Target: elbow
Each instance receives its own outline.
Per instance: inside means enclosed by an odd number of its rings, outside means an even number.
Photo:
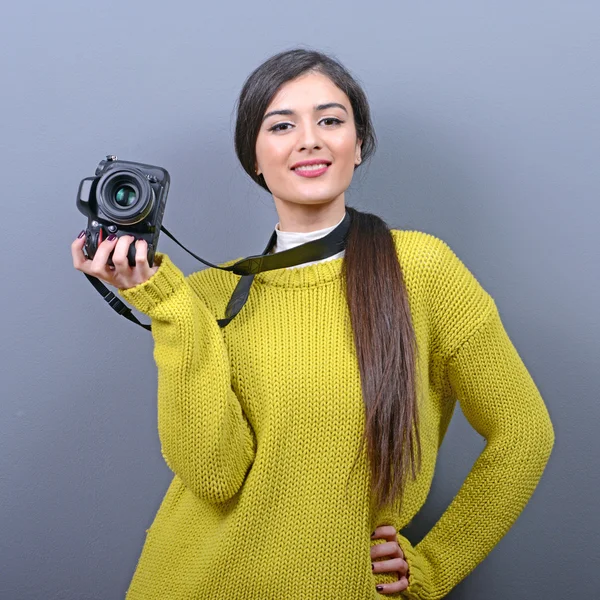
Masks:
[[[196,486],[192,490],[197,497],[211,504],[222,504],[230,500],[241,490],[242,486],[241,483],[238,487],[231,485],[226,485],[226,482],[212,482],[210,485]]]
[[[214,463],[205,463],[205,468],[199,468],[188,463],[179,465],[177,461],[168,459],[169,453],[163,450],[162,455],[169,469],[180,478],[183,483],[196,497],[213,504],[221,504],[230,500],[241,490],[251,464],[235,470],[217,467]]]
[[[525,469],[530,471],[530,475],[536,474],[540,477],[545,469],[551,455],[555,442],[555,434],[553,425],[547,412],[536,419],[532,419],[524,426],[519,427],[510,436],[509,445],[515,453],[519,453],[524,465],[530,465]]]
[[[546,456],[546,463],[551,455],[555,442],[555,431],[552,423],[548,414],[546,421],[546,424],[542,438],[542,446],[545,458]]]
[[[555,441],[555,431],[549,414],[545,406],[546,405],[542,405],[542,409],[537,419],[531,421],[528,430],[530,435],[534,441],[534,450],[541,461],[543,461],[544,466],[548,461],[553,449]]]

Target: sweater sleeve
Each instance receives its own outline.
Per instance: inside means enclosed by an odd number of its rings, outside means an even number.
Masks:
[[[222,502],[230,498],[239,490],[254,459],[256,444],[254,433],[231,386],[231,376],[227,351],[220,327],[206,305],[192,290],[187,279],[165,254],[156,252],[155,263],[160,267],[147,281],[137,286],[119,291],[120,295],[136,309],[150,317],[154,342],[154,358],[158,372],[158,428],[162,454],[168,466],[199,497],[214,502]]]
[[[554,445],[554,430],[545,404],[533,380],[506,332],[495,303],[450,249],[444,244],[445,270],[438,272],[438,292],[443,295],[449,291],[467,295],[466,304],[447,299],[442,303],[453,302],[458,310],[449,309],[438,324],[438,334],[461,331],[464,337],[443,362],[443,374],[469,423],[487,442],[456,496],[440,519],[421,541],[414,547],[406,537],[398,533],[398,539],[410,568],[409,586],[402,596],[412,599],[435,600],[444,597],[482,561],[512,526],[532,495],[542,475]],[[484,299],[484,303],[471,302],[475,296]]]

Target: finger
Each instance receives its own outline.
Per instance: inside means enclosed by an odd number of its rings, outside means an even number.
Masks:
[[[72,258],[74,267],[79,270],[82,270],[81,266],[82,267],[88,259],[83,252],[83,248],[85,244],[86,240],[85,231],[83,231],[83,235],[77,238],[72,242],[71,247]]]
[[[370,551],[371,559],[372,559],[390,556],[394,558],[404,558],[403,553],[398,543],[399,542],[386,542],[379,544],[377,544],[371,547]]]
[[[121,274],[129,273],[130,267],[128,261],[128,252],[131,244],[135,238],[131,235],[123,235],[118,240],[115,246],[112,259],[117,271]]]
[[[393,558],[395,559],[378,561],[372,563],[372,569],[374,573],[382,573],[386,572],[393,573],[398,573],[399,578],[408,574],[408,565],[406,561],[401,558]]]
[[[151,275],[150,271],[151,271],[147,258],[147,245],[146,241],[142,239],[138,239],[135,244],[135,285],[146,281]]]
[[[391,582],[393,583],[380,584],[376,586],[377,591],[383,594],[390,594],[405,590],[408,586],[408,582],[406,578],[403,577],[397,581]]]
[[[112,235],[111,235],[99,244],[97,248],[93,259],[89,268],[92,274],[96,276],[107,277],[111,281],[113,274],[107,264],[110,253],[114,248],[118,240],[116,236],[111,240]]]
[[[148,248],[147,243],[144,239],[139,239],[136,243],[136,253],[135,258],[136,262],[136,266],[143,275],[147,275],[149,268],[148,257],[147,252]]]
[[[392,525],[381,525],[375,529],[374,535],[370,536],[374,539],[380,538],[384,538],[388,540],[388,541],[392,541],[396,539],[396,528]]]

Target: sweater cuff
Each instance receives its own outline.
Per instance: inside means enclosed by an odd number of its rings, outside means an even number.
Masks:
[[[165,300],[179,289],[185,282],[185,277],[179,268],[175,266],[167,254],[156,252],[154,259],[154,265],[159,265],[157,271],[146,281],[133,287],[118,290],[118,294],[139,311],[145,314],[149,315],[155,307]]]
[[[424,557],[420,555],[407,538],[397,532],[398,543],[403,551],[405,560],[408,564],[409,570],[408,583],[408,587],[401,593],[403,597],[412,600],[428,600],[431,596],[429,566]]]

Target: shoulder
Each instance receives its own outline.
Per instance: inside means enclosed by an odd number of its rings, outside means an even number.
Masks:
[[[435,235],[428,232],[416,230],[390,229],[402,267],[413,268],[419,271],[422,276],[428,273],[434,273],[450,263],[455,262],[459,259],[446,241]]]
[[[450,348],[457,347],[463,336],[488,318],[495,308],[495,301],[475,275],[472,260],[462,260],[445,240],[428,232],[418,231],[392,230],[398,253],[399,260],[407,283],[418,294],[422,294],[428,307],[434,330],[438,330],[445,339],[445,344]]]
[[[186,278],[191,288],[199,298],[200,297],[210,310],[216,315],[222,316],[240,277],[232,272],[213,267],[209,267],[189,274]],[[245,258],[242,256],[222,263],[216,263],[220,267],[228,267]]]
[[[436,278],[448,279],[454,277],[466,276],[475,277],[467,265],[472,265],[472,260],[459,257],[450,245],[443,239],[428,232],[412,230],[390,229],[397,249],[398,255],[409,267],[411,266],[425,274],[426,273]]]

